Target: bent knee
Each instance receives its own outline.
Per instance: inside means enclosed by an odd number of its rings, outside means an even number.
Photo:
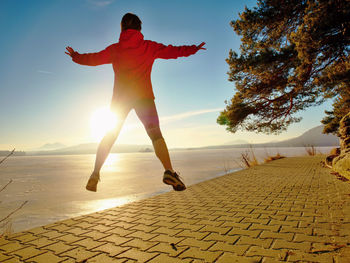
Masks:
[[[146,127],[146,129],[147,133],[152,141],[153,142],[159,139],[162,139],[163,137],[159,126],[157,125],[153,125]]]

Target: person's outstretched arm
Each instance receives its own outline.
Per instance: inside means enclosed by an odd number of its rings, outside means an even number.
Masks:
[[[182,46],[175,46],[169,45],[167,46],[159,43],[153,42],[155,46],[155,58],[170,59],[175,59],[179,57],[186,57],[195,54],[198,50],[202,49],[204,50],[207,48],[203,48],[206,42],[202,42],[199,46],[195,45],[187,46],[186,45]]]
[[[82,65],[95,66],[112,63],[112,61],[113,51],[115,47],[114,45],[116,44],[114,44],[101,51],[96,53],[89,53],[81,54],[77,52],[72,48],[68,46],[69,47],[66,47],[67,52],[64,52],[68,55],[71,56],[73,61],[77,63]]]

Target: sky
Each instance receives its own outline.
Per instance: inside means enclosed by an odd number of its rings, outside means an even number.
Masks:
[[[144,38],[168,45],[197,45],[204,41],[207,48],[190,57],[167,60],[157,59],[153,65],[152,82],[163,135],[169,148],[184,147],[196,147],[225,144],[242,140],[252,143],[282,140],[298,136],[309,129],[319,125],[325,110],[331,108],[331,101],[298,114],[304,119],[299,123],[291,125],[287,131],[277,135],[267,135],[241,131],[234,134],[227,132],[224,127],[217,124],[216,119],[225,106],[224,101],[230,99],[235,91],[234,83],[228,81],[228,66],[225,61],[231,48],[239,52],[240,40],[228,23],[238,18],[238,13],[244,11],[245,6],[252,7],[256,5],[256,1],[220,0],[178,0],[174,1],[154,0],[74,0],[70,1],[60,0],[0,0],[0,49],[2,53],[0,61],[0,150],[8,150],[14,148],[21,150],[35,149],[45,144],[58,142],[68,146],[98,141],[91,127],[92,117],[96,111],[109,105],[112,94],[114,73],[111,65],[92,67],[75,64],[64,52],[67,45],[71,46],[80,53],[97,52],[118,41],[120,32],[120,21],[123,15],[129,12],[137,14],[142,21],[142,31]],[[117,142],[121,144],[152,144],[143,127],[132,110],[125,123]]]

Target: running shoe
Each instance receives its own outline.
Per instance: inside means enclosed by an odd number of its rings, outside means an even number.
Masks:
[[[174,190],[177,191],[182,191],[186,189],[186,187],[182,181],[181,180],[179,176],[176,172],[172,173],[170,170],[166,170],[164,173],[163,180],[164,183],[170,185],[172,185]]]
[[[99,174],[95,174],[93,173],[90,177],[86,186],[86,189],[90,191],[96,192],[97,190],[97,184],[99,180],[100,182],[100,178]]]

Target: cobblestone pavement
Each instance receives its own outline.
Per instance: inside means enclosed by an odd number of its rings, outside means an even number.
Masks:
[[[197,184],[189,187],[184,193],[173,191],[122,206],[58,222],[0,238],[0,262],[43,262],[47,263],[62,262],[170,262],[286,262],[350,262],[350,183],[341,181],[320,165],[322,157],[297,157],[283,159]]]

